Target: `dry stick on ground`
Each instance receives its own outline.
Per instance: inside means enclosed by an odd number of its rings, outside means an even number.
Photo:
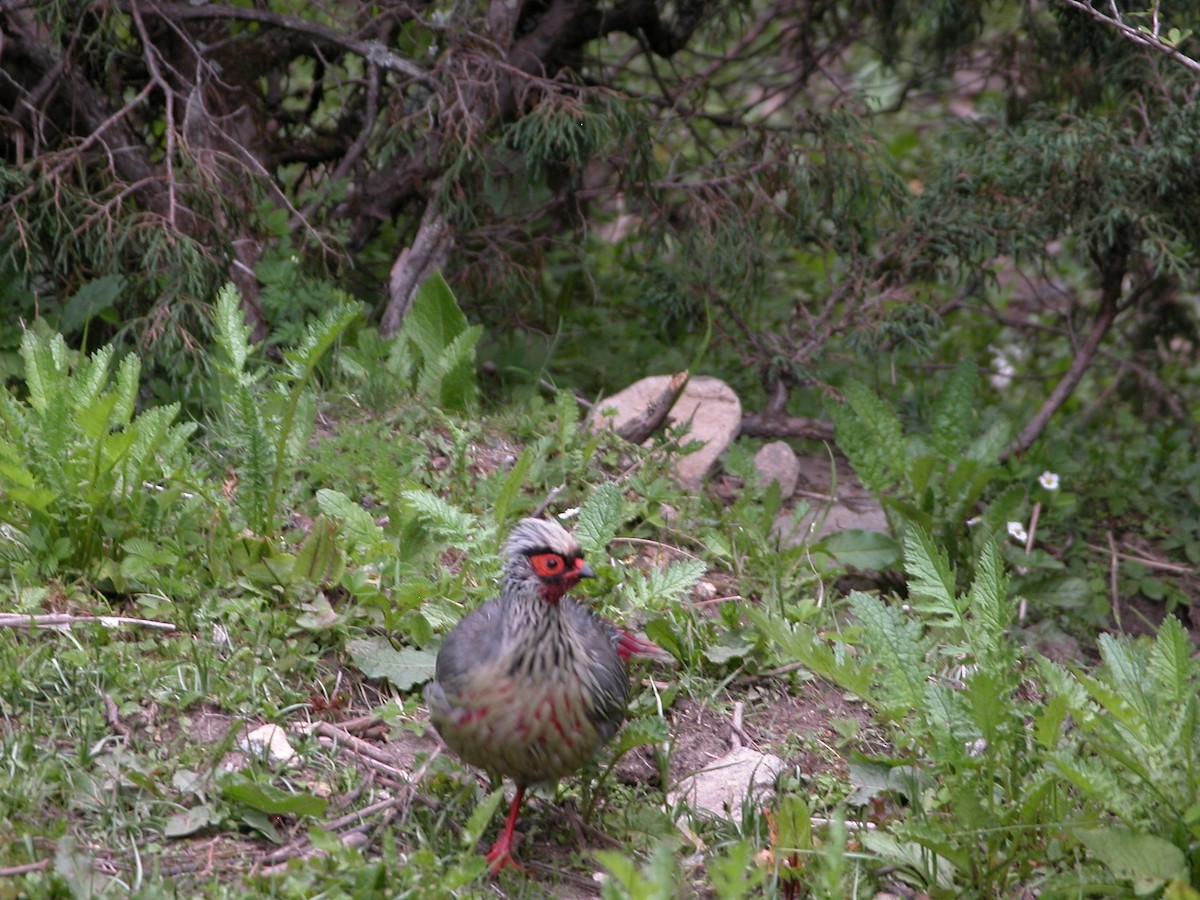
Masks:
[[[1114,621],[1118,629],[1123,631],[1118,590],[1119,557],[1116,548],[1113,532],[1110,528],[1107,532],[1110,556],[1110,591],[1111,603]]]
[[[834,429],[831,423],[816,418],[793,416],[781,414],[773,415],[766,412],[744,414],[741,425],[741,434],[748,436],[778,439],[787,438],[803,440],[815,440],[832,441],[834,437]]]
[[[1195,567],[1155,559],[1130,553],[1115,552],[1115,556],[1119,559],[1136,562],[1148,568],[1180,575],[1193,574],[1197,571]],[[1099,545],[1088,543],[1087,548],[1097,552],[1113,555],[1113,550]]]
[[[14,866],[0,868],[0,877],[10,877],[23,875],[43,870],[49,867],[52,861],[49,857],[40,861]]]
[[[1032,551],[1041,510],[1041,501],[1035,501],[1031,515],[1030,524],[1027,535],[1024,550],[1027,557]],[[1020,599],[1018,609],[1018,621],[1024,621],[1027,609],[1027,600],[1023,595]],[[1017,571],[1022,574],[1025,572],[1024,567],[1017,567]]]
[[[26,614],[0,613],[0,627],[19,628],[39,628],[43,629],[60,628],[68,629],[75,624],[98,623],[108,627],[116,627],[120,625],[130,625],[167,631],[177,631],[178,627],[174,623],[119,616],[95,616],[64,614]]]

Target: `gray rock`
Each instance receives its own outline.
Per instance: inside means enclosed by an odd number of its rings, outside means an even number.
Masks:
[[[700,441],[705,445],[695,452],[674,460],[675,479],[686,489],[693,490],[699,487],[718,459],[736,437],[740,429],[742,413],[740,400],[730,387],[720,379],[706,376],[696,376],[691,378],[668,415],[668,421],[672,427],[690,421],[691,430],[683,442]],[[671,376],[650,376],[639,381],[610,397],[598,401],[589,415],[588,422],[594,428],[617,428],[644,411],[666,388]],[[607,410],[616,410],[614,415],[604,415]]]
[[[770,754],[765,754],[747,747],[732,750],[700,771],[681,780],[667,798],[673,805],[682,799],[692,810],[741,822],[743,804],[747,798],[756,803],[773,789],[775,781],[786,766],[783,760]]]
[[[775,441],[762,446],[754,458],[754,465],[759,477],[759,484],[765,487],[774,482],[779,482],[781,497],[785,500],[791,497],[795,491],[800,474],[800,461],[790,445],[783,441]]]

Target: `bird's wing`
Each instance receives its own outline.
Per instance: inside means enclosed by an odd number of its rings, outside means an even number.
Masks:
[[[501,604],[498,599],[492,599],[469,614],[447,635],[437,656],[435,679],[442,686],[453,691],[458,689],[471,674],[483,667],[500,652],[503,623]]]

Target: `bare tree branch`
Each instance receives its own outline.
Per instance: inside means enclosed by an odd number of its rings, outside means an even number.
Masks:
[[[1114,16],[1110,16],[1082,0],[1054,0],[1054,1],[1075,9],[1112,28],[1124,39],[1139,46],[1156,51],[1200,74],[1200,62],[1188,56],[1159,38],[1157,24],[1149,32],[1129,26],[1120,18],[1114,3]]]

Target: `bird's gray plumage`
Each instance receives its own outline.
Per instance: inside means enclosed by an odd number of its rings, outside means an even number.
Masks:
[[[576,540],[556,522],[524,518],[507,540],[502,594],[466,616],[446,638],[438,655],[434,680],[425,689],[432,720],[448,746],[466,762],[523,785],[554,780],[578,770],[618,731],[626,713],[629,673],[617,650],[620,634],[615,627],[563,593],[584,574],[590,574]],[[535,571],[534,562],[544,554],[555,555],[566,563],[560,578]]]

